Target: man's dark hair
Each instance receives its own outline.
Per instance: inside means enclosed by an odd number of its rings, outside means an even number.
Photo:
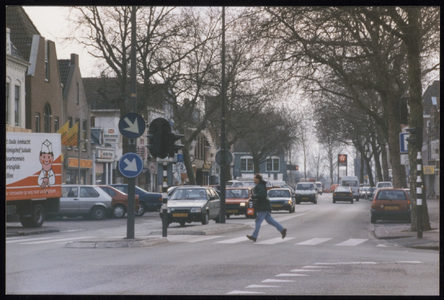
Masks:
[[[263,178],[261,174],[257,173],[256,175],[255,173],[255,178],[256,178],[261,181],[263,180]]]

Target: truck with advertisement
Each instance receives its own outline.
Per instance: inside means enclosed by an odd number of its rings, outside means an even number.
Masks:
[[[59,211],[60,203],[62,179],[62,168],[61,135],[57,133],[8,132],[6,135],[6,201],[7,221],[15,221],[18,216],[23,227],[40,227],[44,223],[46,213],[55,213]]]

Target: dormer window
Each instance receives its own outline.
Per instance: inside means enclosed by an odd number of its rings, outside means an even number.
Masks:
[[[45,43],[45,81],[49,81],[49,49],[49,43],[47,40]]]

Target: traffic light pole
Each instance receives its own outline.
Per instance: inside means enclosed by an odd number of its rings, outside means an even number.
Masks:
[[[417,171],[416,176],[417,174],[416,188],[417,202],[416,200],[417,218],[417,238],[421,238],[423,237],[422,228],[422,210],[423,190],[423,186],[421,177],[422,171],[422,162],[421,151],[418,151],[417,156]]]
[[[220,223],[225,223],[226,201],[226,169],[226,165],[225,150],[226,146],[225,139],[226,141],[225,132],[225,103],[226,97],[225,74],[225,6],[222,9],[222,83],[221,88],[222,92],[221,111],[221,153],[220,178],[220,193],[221,191],[220,200],[220,210],[219,219]]]

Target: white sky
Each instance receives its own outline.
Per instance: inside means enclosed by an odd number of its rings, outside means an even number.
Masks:
[[[62,43],[62,39],[66,36],[69,30],[69,22],[67,21],[69,10],[69,6],[22,6],[40,33],[43,37],[56,43],[57,59],[70,59],[71,52],[79,55],[79,61],[82,77],[94,77],[99,76],[100,73],[93,67],[95,65],[96,59],[88,54],[84,48],[74,41],[69,43],[65,42]]]

